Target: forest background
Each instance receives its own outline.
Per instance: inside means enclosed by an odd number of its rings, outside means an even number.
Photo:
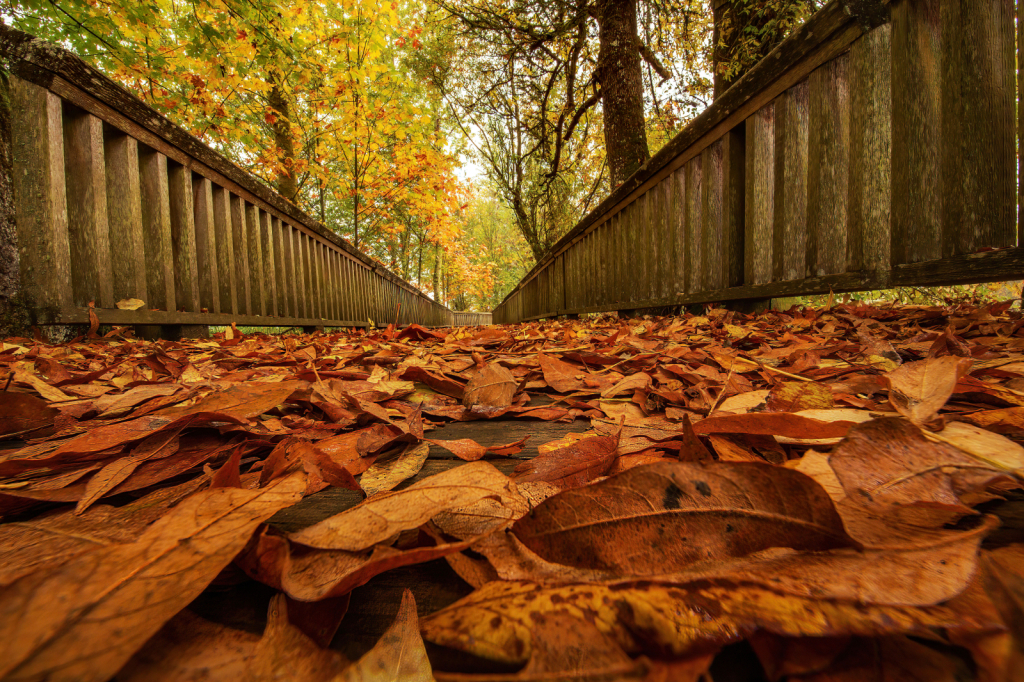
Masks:
[[[76,52],[158,111],[275,188],[288,199],[396,273],[455,310],[491,310],[554,242],[821,4],[813,0],[0,0],[0,16],[5,22]]]

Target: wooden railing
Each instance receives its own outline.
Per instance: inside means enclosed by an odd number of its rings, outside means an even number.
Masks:
[[[435,327],[464,323],[465,314],[451,312],[375,262],[256,179],[160,115],[73,54],[19,32],[0,25],[0,53],[6,60],[4,129],[10,157],[0,188],[2,219],[17,226],[8,237],[16,240],[21,296],[17,297],[37,324],[88,323],[90,302],[102,323],[144,325],[238,325],[324,327],[414,322]],[[139,310],[119,309],[117,302],[131,298],[145,302]]]
[[[1017,247],[1015,16],[1010,0],[833,0],[727,91],[553,247],[494,311],[494,321],[504,323],[582,313],[779,297],[893,287],[1024,279],[1024,250]]]
[[[488,325],[492,324],[492,313],[457,312],[453,312],[451,326],[471,326]]]

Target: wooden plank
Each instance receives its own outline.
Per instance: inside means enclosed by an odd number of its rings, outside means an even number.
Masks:
[[[286,244],[283,225],[279,219],[271,216],[270,225],[271,239],[275,265],[274,270],[274,284],[276,316],[285,317],[290,314],[290,298],[288,274],[288,259],[285,252]]]
[[[762,284],[771,281],[773,258],[772,250],[774,213],[774,104],[770,103],[748,119],[746,126],[746,192],[745,249],[744,282],[748,284]]]
[[[644,260],[644,280],[641,295],[642,299],[652,298],[656,296],[657,258],[655,253],[656,245],[654,239],[655,231],[654,227],[655,219],[655,212],[654,197],[649,190],[643,197],[642,227]]]
[[[1016,243],[1015,215],[1016,169],[1014,54],[1014,22],[1013,3],[1009,0],[944,0],[940,3],[942,56],[941,91],[942,154],[941,158],[942,238],[944,256],[974,252],[981,248],[1009,246]]]
[[[940,0],[916,0],[896,3],[892,9],[891,39],[892,119],[892,186],[898,190],[891,194],[892,225],[891,258],[893,264],[931,260],[941,256],[941,226],[942,186],[940,174],[941,100]]]
[[[352,272],[352,268],[353,262],[339,253],[340,285],[339,295],[341,304],[342,316],[352,319],[358,319],[359,317],[356,313],[354,276]]]
[[[291,225],[283,221],[279,221],[283,246],[284,272],[284,290],[286,294],[286,308],[290,316],[304,317],[302,310],[298,306],[298,300],[300,284],[295,251],[296,240],[293,234],[294,230]]]
[[[689,257],[687,223],[686,166],[676,170],[671,177],[673,198],[672,199],[673,210],[674,246],[674,265],[672,278],[673,284],[673,294],[678,295],[685,293],[688,287]]]
[[[722,138],[723,150],[723,208],[722,228],[723,232],[723,269],[727,278],[725,285],[729,287],[739,286],[743,283],[745,262],[745,188],[746,154],[745,125],[741,125],[726,133]]]
[[[322,255],[325,309],[324,314],[324,318],[335,318],[340,317],[336,311],[336,297],[337,290],[335,282],[335,252],[325,245],[322,245],[321,255]]]
[[[314,317],[326,318],[326,293],[324,285],[324,271],[322,245],[318,239],[310,238],[311,255],[311,263],[313,282],[313,296],[315,312]]]
[[[251,301],[250,254],[250,229],[245,210],[245,203],[239,196],[228,193],[231,216],[232,240],[234,251],[235,277],[236,295],[238,307],[236,311],[241,314],[250,315],[254,314],[253,306]]]
[[[173,240],[171,227],[170,196],[168,173],[168,160],[164,155],[147,147],[139,146],[140,190],[148,298],[146,307],[172,311],[177,308],[173,253]]]
[[[790,88],[776,100],[775,147],[777,151],[775,163],[773,261],[773,278],[777,281],[799,279],[807,274],[807,225],[809,114],[809,83],[805,81]]]
[[[652,255],[655,268],[655,275],[652,292],[656,296],[666,296],[670,294],[669,279],[667,275],[671,270],[671,236],[668,224],[668,212],[665,199],[665,180],[648,190],[651,196],[653,211],[652,221],[653,239]]]
[[[845,271],[847,260],[846,246],[848,230],[847,209],[849,190],[849,131],[850,103],[848,87],[848,55],[843,55],[813,71],[809,79],[808,110],[809,115],[807,206],[807,272],[812,275],[836,274]]]
[[[67,198],[68,232],[71,255],[71,276],[73,299],[77,305],[84,305],[91,301],[102,307],[113,307],[114,301],[106,200],[106,187],[102,120],[71,105],[65,105],[63,120],[65,175]]]
[[[238,287],[237,274],[235,266],[235,251],[230,214],[229,192],[224,187],[214,186],[212,191],[213,199],[213,211],[217,268],[219,276],[219,298],[221,311],[239,314],[238,299]]]
[[[197,232],[195,222],[194,200],[193,175],[190,170],[176,163],[171,162],[167,165],[171,235],[174,269],[174,278],[176,309],[191,312],[200,312],[202,308],[197,254]]]
[[[136,140],[110,127],[104,127],[104,150],[109,237],[111,246],[113,283],[113,293],[115,300],[134,298],[148,302],[142,220],[142,210],[138,147]]]
[[[278,317],[277,272],[279,258],[276,252],[277,242],[274,237],[273,227],[271,221],[271,215],[257,208],[258,214],[258,225],[264,266],[259,273],[262,278],[263,303],[264,315]]]
[[[892,93],[891,74],[891,26],[885,24],[859,39],[850,51],[850,78],[851,114],[849,228],[847,271],[889,269],[892,246],[890,230],[891,222]]]
[[[293,249],[295,261],[298,297],[296,304],[300,315],[309,318],[314,317],[312,313],[307,244],[307,235],[297,227],[293,226]]]
[[[193,174],[193,204],[197,268],[201,308],[213,313],[221,313],[220,276],[217,257],[216,232],[214,225],[213,192],[210,180]]]
[[[703,288],[704,269],[707,265],[706,256],[702,249],[703,245],[703,234],[705,227],[702,221],[702,210],[703,188],[702,181],[703,167],[698,156],[688,162],[684,167],[686,174],[686,204],[687,246],[689,257],[689,266],[686,282],[687,286],[686,291],[692,293],[700,292]]]
[[[723,191],[722,176],[722,160],[723,146],[721,142],[717,142],[704,150],[700,158],[702,169],[702,192],[701,223],[703,227],[701,249],[704,259],[702,270],[701,290],[714,290],[727,286],[722,267],[723,255],[722,250],[723,238],[722,219],[723,215],[722,206]]]
[[[68,233],[63,140],[62,106],[59,98],[37,86],[17,78],[7,80],[11,109],[11,154],[18,159],[18,171],[12,173],[21,283],[25,294],[40,307],[46,309],[58,309],[72,305],[70,241]]]
[[[267,300],[264,291],[264,274],[265,268],[263,254],[263,245],[262,232],[259,215],[259,209],[249,202],[245,202],[244,207],[246,224],[249,230],[249,281],[250,299],[252,307],[249,313],[264,316],[268,314],[266,307]]]

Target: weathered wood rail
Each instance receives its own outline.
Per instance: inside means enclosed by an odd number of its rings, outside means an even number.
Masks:
[[[309,328],[413,322],[433,326],[490,323],[490,314],[453,313],[368,257],[236,165],[160,115],[72,53],[0,25],[0,52],[6,63],[4,128],[9,156],[3,186],[7,238],[16,243],[17,277],[22,294],[18,299],[37,324],[88,323],[88,303],[93,302],[101,323],[155,325],[180,330],[181,325],[299,326]],[[146,302],[141,310],[120,310],[115,302],[132,297]]]
[[[1024,249],[1018,248],[1017,201],[1015,26],[1014,4],[1009,0],[833,0],[727,91],[554,246],[494,311],[494,322],[507,323],[561,315],[862,290],[899,286],[982,282],[1024,278]]]

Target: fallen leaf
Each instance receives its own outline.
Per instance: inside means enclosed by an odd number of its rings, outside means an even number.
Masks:
[[[338,682],[433,682],[434,678],[420,632],[415,602],[411,590],[405,589],[403,594],[398,613],[393,624],[384,634],[378,643],[338,678]]]
[[[774,412],[797,412],[810,409],[829,409],[833,407],[834,402],[832,393],[827,386],[816,382],[791,381],[793,382],[782,382],[771,389],[766,402],[768,410]]]
[[[279,594],[272,598],[268,609],[267,624],[263,636],[255,646],[252,655],[248,657],[243,679],[259,682],[287,679],[297,682],[325,682],[336,679],[350,666],[348,660],[337,652],[322,648],[301,631],[289,622],[286,597]]]
[[[932,421],[953,393],[960,378],[968,374],[973,363],[972,359],[953,356],[945,356],[904,364],[886,375],[890,388],[890,402],[896,410],[916,424],[921,425]]]
[[[820,550],[857,545],[846,533],[829,497],[814,481],[801,473],[765,464],[712,462],[669,462],[638,467],[587,487],[568,490],[549,498],[513,525],[513,532],[530,549],[547,560],[566,565],[617,572],[625,577],[668,572],[700,562],[729,559],[773,547]]]
[[[194,494],[149,528],[134,543],[105,547],[80,555],[51,570],[36,572],[22,577],[0,591],[0,674],[7,679],[93,680],[102,682],[110,678],[150,636],[185,606],[234,558],[259,523],[300,499],[305,476],[296,474],[260,491],[220,488]]]
[[[492,362],[484,367],[473,376],[466,386],[462,401],[466,407],[471,408],[479,406],[493,408],[504,408],[510,406],[517,387],[517,382],[510,371],[496,362]]]
[[[139,299],[133,298],[118,300],[115,305],[118,309],[125,310],[137,310],[141,308],[145,305],[145,302]]]
[[[336,549],[356,552],[367,549],[401,531],[418,527],[440,512],[469,505],[487,496],[501,495],[509,489],[510,481],[491,464],[482,461],[469,463],[424,479],[399,492],[382,493],[352,508],[291,535],[290,539],[300,544],[323,549]]]
[[[591,436],[577,441],[563,448],[539,455],[517,466],[513,476],[517,482],[532,482],[541,481],[554,484],[563,489],[586,485],[594,479],[605,474],[615,461],[617,451],[618,437],[606,436]]]
[[[359,482],[360,487],[366,492],[367,496],[372,496],[380,492],[391,490],[404,481],[416,475],[422,468],[427,459],[430,447],[425,443],[411,444],[379,457],[362,475]]]
[[[494,446],[483,446],[471,439],[445,440],[426,439],[428,443],[437,445],[451,452],[461,459],[467,461],[476,461],[488,454],[507,456],[517,454],[522,451],[529,436],[513,443]]]
[[[41,399],[29,394],[9,392],[0,392],[0,436],[26,433],[52,426],[59,411],[49,406],[46,400]]]

